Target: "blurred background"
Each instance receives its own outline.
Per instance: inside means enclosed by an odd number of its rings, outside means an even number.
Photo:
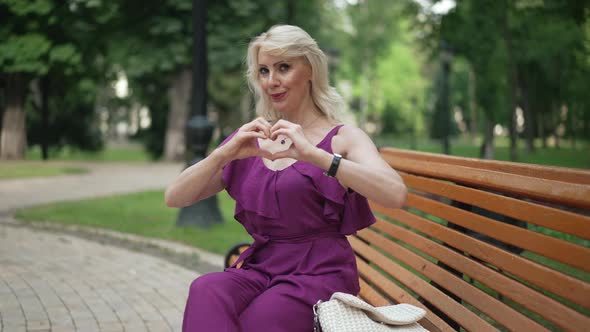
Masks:
[[[251,96],[245,84],[243,60],[249,39],[278,23],[295,24],[310,32],[330,58],[332,82],[348,102],[343,118],[360,126],[381,145],[477,157],[589,168],[590,102],[588,91],[590,76],[590,5],[587,1],[539,0],[496,1],[360,0],[228,0],[207,2],[206,23],[207,50],[193,48],[193,7],[204,1],[178,0],[155,1],[47,0],[20,1],[0,0],[0,106],[2,134],[1,159],[26,160],[97,158],[184,161],[186,123],[191,111],[193,56],[203,50],[208,60],[207,115],[214,128],[211,147],[238,126],[254,117]]]
[[[240,125],[254,118],[253,99],[246,85],[244,59],[249,40],[277,23],[297,24],[312,35],[329,58],[331,82],[344,97],[343,121],[360,126],[379,146],[590,170],[590,1],[578,0],[110,0],[0,0],[0,331],[179,331],[187,288],[197,274],[222,269],[223,257],[235,244],[253,240],[233,217],[235,204],[225,191],[197,204],[180,210],[164,206],[164,188],[187,166],[201,158]],[[528,224],[529,228],[588,248],[589,240]],[[554,267],[588,283],[590,274],[562,264]],[[167,265],[153,255],[176,263]],[[446,221],[436,217],[432,220],[446,225]],[[523,251],[522,256],[537,257]]]
[[[397,0],[216,0],[109,1],[95,0],[0,0],[0,112],[1,116],[0,179],[10,180],[59,175],[81,176],[93,174],[92,164],[125,163],[137,166],[166,162],[179,166],[166,178],[170,181],[196,154],[189,151],[198,139],[202,151],[210,150],[237,127],[253,118],[253,100],[245,81],[244,55],[250,39],[278,23],[298,24],[312,35],[329,57],[332,82],[347,102],[342,118],[363,128],[378,145],[463,156],[590,169],[590,3],[586,1],[542,0]],[[163,206],[162,189],[78,205],[69,202],[17,211],[16,217],[25,220],[53,220],[67,223],[86,224],[189,242],[222,253],[237,239],[247,239],[238,224],[234,230],[237,236],[215,245],[209,232],[202,236],[173,226],[177,211]],[[220,193],[218,202],[223,220],[231,221],[233,204],[225,193]],[[227,236],[231,222],[219,230],[219,237]]]

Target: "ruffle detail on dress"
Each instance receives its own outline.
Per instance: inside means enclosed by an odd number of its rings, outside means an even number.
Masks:
[[[263,174],[257,174],[257,168],[250,165],[256,162],[256,157],[252,157],[240,160],[234,160],[225,166],[222,173],[222,177],[228,193],[236,202],[236,209],[234,215],[238,221],[242,221],[239,217],[244,210],[253,212],[261,216],[268,218],[275,219],[280,217],[278,201],[276,194],[269,195],[268,193],[276,193],[276,179],[274,177],[263,176]],[[246,183],[250,181],[256,182],[253,184]]]
[[[326,176],[321,168],[305,162],[298,162],[292,166],[297,172],[310,179],[318,193],[326,198],[324,206],[324,215],[327,220],[336,221],[342,221],[339,230],[341,234],[349,235],[354,233],[373,224],[376,220],[365,197],[351,190],[347,190],[334,178]]]
[[[251,211],[261,216],[269,218],[277,218],[279,214],[278,202],[275,194],[270,197],[264,194],[269,192],[273,193],[276,192],[274,181],[269,181],[261,182],[261,177],[255,174],[256,168],[251,165],[256,162],[256,157],[252,157],[238,160],[234,160],[224,166],[222,173],[222,177],[226,190],[229,194],[236,202],[236,206],[234,214],[235,219],[243,223],[244,219],[244,211]],[[237,129],[230,135],[219,145],[220,147],[227,143],[238,131]],[[247,181],[256,181],[255,185],[247,185]],[[249,190],[246,188],[256,188],[256,190]]]

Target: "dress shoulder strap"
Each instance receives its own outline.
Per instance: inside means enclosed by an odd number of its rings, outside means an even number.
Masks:
[[[337,134],[339,130],[345,124],[339,124],[330,130],[323,140],[318,144],[318,147],[322,147],[323,148],[330,153],[332,153],[331,142],[332,142],[332,138]]]

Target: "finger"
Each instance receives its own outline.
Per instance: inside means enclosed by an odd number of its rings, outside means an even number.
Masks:
[[[255,120],[257,120],[269,126],[269,127],[272,126],[271,122],[268,120],[262,117],[259,117]]]
[[[251,126],[246,129],[246,131],[251,131],[262,132],[264,135],[265,133],[265,138],[269,136],[270,136],[270,132],[269,128],[262,123],[257,121],[257,122],[252,123]]]
[[[273,154],[270,152],[266,150],[262,149],[258,149],[256,153],[256,154],[258,157],[262,157],[271,160],[273,160]]]
[[[274,131],[273,130],[271,135],[269,138],[274,141],[279,135],[283,135],[288,137],[289,138],[293,141],[292,132],[290,129],[286,128],[283,128],[279,129]]]
[[[271,154],[271,158],[267,158],[273,160],[287,158],[298,159],[296,158],[295,158],[294,149],[293,145],[288,148],[288,149],[274,153]]]
[[[281,119],[274,124],[270,130],[271,133],[275,133],[273,132],[281,128],[291,128],[294,124],[288,121]]]
[[[255,131],[248,131],[250,132],[245,132],[243,133],[243,137],[248,138],[259,138],[264,139],[268,138],[266,136],[263,132]]]
[[[257,123],[261,124],[263,126],[265,134],[269,137],[271,132],[271,124],[265,119],[261,117],[260,117],[256,119]]]

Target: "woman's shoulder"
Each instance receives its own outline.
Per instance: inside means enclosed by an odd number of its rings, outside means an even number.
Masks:
[[[364,140],[366,139],[370,139],[368,135],[362,129],[355,125],[351,124],[343,123],[338,124],[340,127],[335,137],[340,137],[340,140],[344,140],[348,143],[353,143],[360,139]]]
[[[332,140],[332,150],[336,153],[342,154],[345,158],[350,148],[354,146],[358,142],[366,141],[367,140],[371,140],[367,134],[360,128],[355,125],[346,123],[340,123],[338,131]]]

